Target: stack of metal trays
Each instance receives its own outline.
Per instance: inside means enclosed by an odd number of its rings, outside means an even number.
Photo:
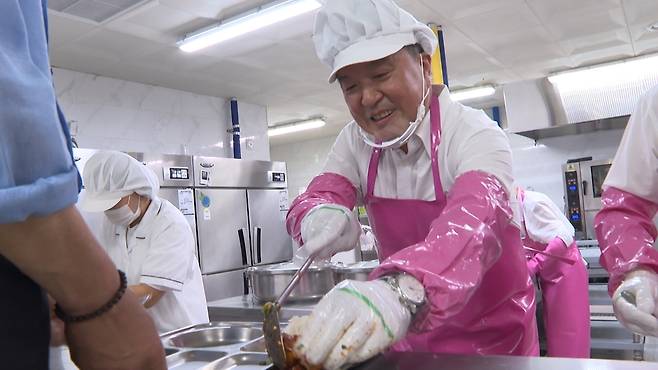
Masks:
[[[231,369],[250,370],[273,369],[265,348],[264,340],[262,336],[262,323],[258,322],[253,323],[235,322],[211,322],[213,323],[196,325],[163,334],[161,338],[167,357],[167,369],[184,370],[194,370],[198,369],[211,370],[220,370]]]

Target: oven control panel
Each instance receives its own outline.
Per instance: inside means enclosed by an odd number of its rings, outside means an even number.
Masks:
[[[580,191],[577,171],[565,171],[567,211],[567,217],[575,229],[576,232],[583,232],[583,211],[581,207]]]

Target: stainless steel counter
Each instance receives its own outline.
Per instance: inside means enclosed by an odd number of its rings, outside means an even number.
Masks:
[[[211,321],[247,321],[256,322],[263,321],[262,304],[258,302],[250,295],[245,295],[208,302],[209,317]],[[317,301],[310,301],[297,303],[285,303],[282,309],[280,316],[282,321],[286,321],[295,316],[301,316],[310,314]]]
[[[274,370],[268,363],[261,331],[261,322],[248,322],[223,323],[216,322],[184,328],[161,335],[167,356],[168,369],[205,369],[226,370],[238,367],[261,370]],[[653,362],[582,359],[568,359],[539,357],[475,356],[442,355],[427,353],[389,353],[377,357],[354,368],[362,370],[425,370],[585,370],[639,370],[658,369],[658,363]],[[257,313],[260,306],[252,301],[250,297],[234,297],[233,299],[217,301],[214,307],[221,313],[230,313],[237,309]],[[297,314],[310,311],[309,304],[292,306],[287,312]]]
[[[359,370],[391,370],[395,369],[406,370],[456,370],[641,370],[658,369],[658,363],[650,362],[582,359],[548,358],[544,357],[474,356],[441,355],[425,353],[396,353],[380,356],[355,368]]]

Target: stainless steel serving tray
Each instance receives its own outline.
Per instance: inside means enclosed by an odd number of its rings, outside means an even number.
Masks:
[[[212,323],[189,326],[161,335],[161,340],[167,354],[167,364],[169,369],[182,370],[210,369],[223,370],[233,369],[238,370],[260,370],[273,369],[264,347],[262,333],[262,322],[210,322]]]

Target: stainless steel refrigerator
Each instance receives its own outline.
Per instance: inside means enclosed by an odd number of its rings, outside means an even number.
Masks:
[[[248,286],[245,274],[245,268],[255,265],[262,265],[286,261],[292,259],[292,241],[285,229],[285,218],[288,208],[287,176],[285,163],[196,156],[192,159],[194,163],[194,182],[200,262],[206,291],[206,296],[209,301],[248,293]]]
[[[193,186],[194,182],[192,157],[187,155],[177,155],[146,153],[129,152],[128,154],[144,164],[154,172],[159,181],[160,187],[158,194],[160,198],[168,200],[182,212],[189,224],[195,239],[195,246],[198,246],[197,238],[195,210]],[[197,247],[194,251],[198,254]]]

